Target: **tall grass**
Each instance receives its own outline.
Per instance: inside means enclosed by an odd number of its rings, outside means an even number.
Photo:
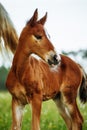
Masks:
[[[60,116],[54,103],[51,99],[50,101],[43,102],[41,116],[41,121],[40,126],[41,124],[41,130],[67,130],[64,122]],[[0,92],[0,130],[10,130],[11,122],[12,122],[11,113],[11,95],[7,92]],[[22,128],[22,130],[29,130],[31,127],[31,109],[29,105],[27,105],[24,110]],[[85,120],[84,119],[83,130],[87,130],[87,105],[83,105],[79,102],[78,102],[80,110]]]

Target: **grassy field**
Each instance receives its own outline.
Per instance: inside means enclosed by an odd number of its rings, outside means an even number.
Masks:
[[[41,130],[67,130],[64,122],[60,116],[55,105],[53,101],[49,100],[51,101],[44,102],[42,107],[41,120]],[[11,118],[11,97],[9,93],[7,92],[0,92],[0,130],[10,130],[11,122],[12,121]],[[24,110],[23,122],[22,126],[22,130],[29,130],[31,127],[30,122],[31,124],[31,110],[29,105],[27,105]],[[87,104],[85,105],[83,105],[79,102],[78,102],[80,110],[83,115],[84,119],[83,130],[87,130]]]

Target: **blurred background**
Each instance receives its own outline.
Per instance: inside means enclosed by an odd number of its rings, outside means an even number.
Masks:
[[[69,56],[70,57],[78,63],[82,65],[87,73],[87,0],[57,0],[53,1],[47,0],[14,0],[16,1],[8,0],[0,0],[1,4],[2,4],[9,14],[10,17],[13,22],[19,36],[23,27],[24,27],[26,23],[31,17],[32,16],[35,9],[38,8],[39,18],[41,18],[47,11],[48,13],[48,18],[45,26],[50,36],[50,39],[55,47],[55,48],[58,53],[62,53]],[[7,57],[3,54],[4,55],[0,55],[0,89],[4,89],[5,87],[5,80],[7,75],[12,61],[12,57],[7,56]],[[7,59],[8,57],[8,61]]]

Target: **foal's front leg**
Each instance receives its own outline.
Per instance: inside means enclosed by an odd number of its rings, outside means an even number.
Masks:
[[[23,110],[24,106],[15,98],[13,96],[12,101],[12,126],[11,130],[21,130],[21,126],[22,118]]]
[[[41,108],[42,100],[42,96],[39,94],[34,94],[31,102],[32,110],[32,130],[40,130],[40,120]]]

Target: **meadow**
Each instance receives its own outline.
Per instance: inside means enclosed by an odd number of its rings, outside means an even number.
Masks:
[[[41,121],[40,126],[41,124],[41,130],[67,130],[65,124],[63,120],[59,114],[56,107],[55,103],[51,100],[45,102],[43,102],[41,116]],[[11,117],[11,95],[7,92],[0,92],[0,130],[10,130],[12,120]],[[30,105],[26,105],[26,106],[24,110],[23,117],[22,130],[29,130],[31,127],[31,109]],[[84,105],[80,103],[79,99],[78,102],[79,108],[84,118],[83,130],[87,130],[87,104]]]

